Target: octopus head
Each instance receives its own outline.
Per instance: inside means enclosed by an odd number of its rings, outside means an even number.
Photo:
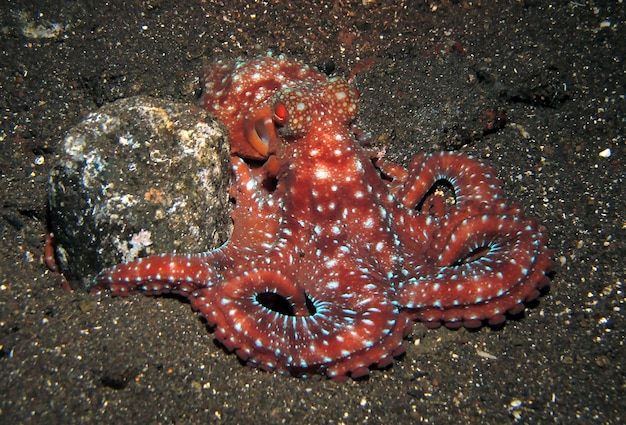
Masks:
[[[306,83],[296,86],[287,88],[278,92],[273,101],[273,123],[279,135],[287,139],[292,139],[301,137],[309,132],[313,126],[320,129],[328,124],[347,127],[354,121],[358,113],[358,103],[359,95],[356,89],[352,88],[344,78],[332,78],[323,82]]]

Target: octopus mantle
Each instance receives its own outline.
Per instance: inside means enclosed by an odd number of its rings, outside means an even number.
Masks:
[[[144,258],[103,272],[97,279],[98,288],[109,288],[114,295],[175,293],[185,296],[215,329],[215,339],[252,366],[304,376],[317,372],[335,379],[368,375],[370,367],[384,367],[403,351],[403,341],[415,319],[431,326],[479,326],[485,321],[493,325],[505,321],[505,313],[520,313],[525,303],[538,297],[553,263],[542,228],[517,205],[506,199],[493,170],[469,156],[447,152],[415,156],[407,169],[390,163],[361,144],[363,132],[353,125],[358,111],[358,93],[342,78],[330,78],[298,62],[280,57],[268,57],[245,62],[217,62],[204,75],[203,106],[222,120],[230,132],[233,170],[234,230],[228,242],[216,250],[195,255],[163,255]],[[443,183],[453,189],[454,201],[451,205],[434,189]]]

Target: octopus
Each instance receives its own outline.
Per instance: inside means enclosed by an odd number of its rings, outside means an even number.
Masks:
[[[453,152],[415,155],[406,169],[390,162],[368,146],[367,133],[356,126],[359,94],[345,78],[332,78],[295,60],[269,56],[247,61],[219,61],[208,68],[203,77],[203,106],[221,120],[228,129],[231,144],[233,231],[228,241],[216,249],[198,254],[166,254],[147,257],[103,271],[96,279],[96,286],[122,297],[138,291],[148,295],[171,293],[183,296],[205,318],[219,343],[246,363],[266,371],[275,371],[301,377],[319,374],[337,380],[366,377],[372,368],[384,368],[405,351],[403,344],[415,320],[430,326],[473,327],[501,324],[507,316],[520,313],[548,282],[553,263],[544,228],[506,197],[494,171],[476,158]],[[442,197],[442,186],[452,193]]]

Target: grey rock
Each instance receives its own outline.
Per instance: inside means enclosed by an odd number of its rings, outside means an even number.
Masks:
[[[105,268],[151,254],[174,252],[195,253],[210,250],[225,242],[230,232],[228,187],[230,178],[229,154],[225,131],[217,121],[198,106],[139,96],[114,102],[91,114],[69,132],[62,143],[63,153],[60,163],[53,169],[50,179],[50,226],[53,236],[57,266],[75,289],[89,289],[93,278]]]

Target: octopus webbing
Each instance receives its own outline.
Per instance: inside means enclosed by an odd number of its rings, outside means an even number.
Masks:
[[[266,57],[244,62],[215,62],[204,74],[202,105],[224,123],[230,135],[232,158],[233,234],[222,247],[196,255],[168,254],[148,257],[104,271],[97,279],[97,286],[123,296],[139,290],[147,295],[170,293],[183,295],[214,329],[214,338],[248,364],[266,370],[305,376],[318,373],[337,380],[366,376],[372,367],[385,367],[404,351],[403,342],[415,320],[430,326],[477,327],[484,323],[495,325],[524,309],[526,302],[536,299],[547,282],[553,259],[542,226],[524,214],[520,206],[507,200],[494,171],[478,160],[459,153],[445,152],[415,155],[407,169],[386,161],[366,146],[356,123],[359,93],[343,78],[330,78],[315,69],[283,57]],[[453,190],[453,202],[447,202],[436,189],[442,182]]]

